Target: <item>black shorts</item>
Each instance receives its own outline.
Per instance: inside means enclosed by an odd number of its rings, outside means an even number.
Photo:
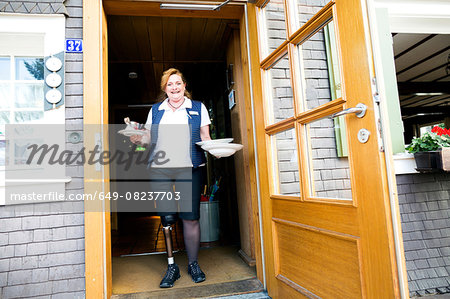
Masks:
[[[179,218],[186,220],[198,220],[200,217],[200,202],[201,192],[205,176],[206,167],[200,167],[196,168],[152,168],[150,172],[150,190],[154,192],[173,192],[172,200],[158,201],[156,203],[156,211],[159,216],[178,214]]]

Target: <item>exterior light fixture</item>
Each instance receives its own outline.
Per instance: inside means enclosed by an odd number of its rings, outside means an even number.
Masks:
[[[444,95],[444,93],[440,92],[432,92],[428,93],[424,92],[425,93],[416,93],[413,95],[418,96],[437,96]]]
[[[175,9],[196,10],[201,10],[216,11],[231,1],[232,0],[226,0],[226,1],[218,5],[214,5],[196,4],[192,4],[172,3],[161,3],[160,5],[160,9]]]

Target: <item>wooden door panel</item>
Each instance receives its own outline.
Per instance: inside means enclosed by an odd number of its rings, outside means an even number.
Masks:
[[[278,199],[273,201],[273,219],[282,219],[314,227],[318,227],[326,230],[335,231],[345,234],[359,236],[358,225],[356,218],[357,212],[356,208],[350,205],[342,206],[340,205],[327,203],[305,202],[290,200],[284,200]]]
[[[274,244],[277,249],[275,253],[275,268],[278,279],[285,278],[296,284],[297,288],[301,288],[322,298],[334,294],[336,298],[361,298],[361,286],[358,241],[358,237],[338,233],[283,220],[274,220]]]
[[[279,283],[278,293],[278,297],[281,298],[296,298],[301,299],[305,298],[309,299],[313,298],[314,299],[320,299],[319,297],[309,292],[305,289],[302,288],[295,283],[284,277],[280,275],[276,277]]]

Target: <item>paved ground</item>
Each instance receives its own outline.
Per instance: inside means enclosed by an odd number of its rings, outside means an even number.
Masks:
[[[267,292],[257,292],[259,293],[254,293],[238,295],[228,296],[218,297],[214,297],[212,298],[225,299],[270,299],[272,298],[267,295]],[[440,297],[439,299],[441,299]],[[446,297],[445,299],[447,299]]]
[[[192,287],[161,289],[154,291],[136,293],[122,294],[115,294],[110,298],[117,299],[167,299],[190,298],[217,298],[221,299],[225,298],[240,299],[271,299],[263,291],[263,287],[260,281],[255,278],[238,281],[224,282],[213,284],[206,284],[202,283]],[[234,294],[242,294],[240,295],[232,295]]]
[[[441,294],[431,295],[427,295],[420,297],[411,297],[411,299],[450,299],[450,293],[446,294]]]

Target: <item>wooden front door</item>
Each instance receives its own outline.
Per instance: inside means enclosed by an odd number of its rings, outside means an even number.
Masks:
[[[261,97],[255,96],[259,155],[262,213],[267,285],[270,296],[274,298],[399,298],[398,282],[387,181],[372,87],[373,72],[365,0],[308,1],[304,0],[271,0],[254,10],[258,17],[260,65],[262,86]],[[333,118],[333,114],[360,104],[368,107],[364,115],[353,113]]]

